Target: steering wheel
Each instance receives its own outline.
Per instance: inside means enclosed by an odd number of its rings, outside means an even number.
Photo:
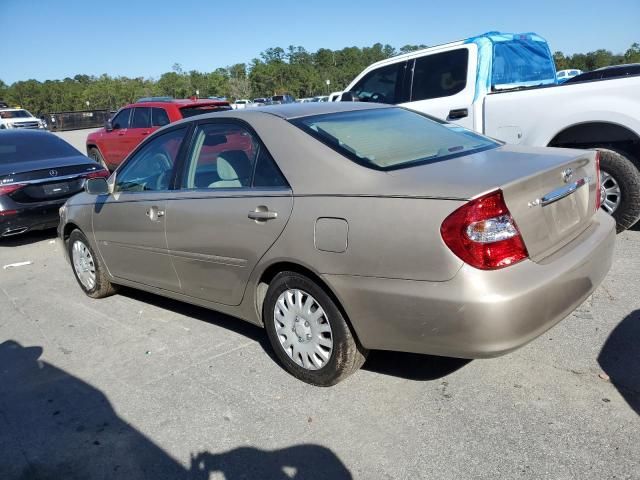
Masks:
[[[383,94],[378,92],[373,92],[370,97],[369,96],[370,101],[378,103],[385,103],[387,97]]]

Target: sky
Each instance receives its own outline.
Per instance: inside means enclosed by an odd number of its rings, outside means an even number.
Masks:
[[[237,63],[249,62],[268,47],[304,46],[309,52],[324,48],[339,49],[349,46],[369,46],[378,42],[398,48],[406,44],[438,44],[465,38],[488,31],[523,32],[534,31],[547,39],[553,52],[576,53],[605,48],[617,53],[626,51],[633,42],[640,42],[640,0],[539,0],[523,2],[516,0],[433,0],[303,1],[281,0],[277,2],[243,1],[187,0],[0,0],[0,22],[2,34],[0,45],[0,79],[9,84],[19,80],[34,79],[38,80],[57,79],[82,74],[157,78],[178,62],[184,70],[209,71]]]

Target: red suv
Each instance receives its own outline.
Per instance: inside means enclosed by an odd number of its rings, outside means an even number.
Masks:
[[[88,156],[112,171],[120,165],[130,152],[150,134],[159,128],[170,123],[189,117],[221,110],[231,110],[229,102],[217,100],[203,100],[156,98],[150,98],[140,100],[121,109],[108,121],[103,129],[88,135],[86,145]]]

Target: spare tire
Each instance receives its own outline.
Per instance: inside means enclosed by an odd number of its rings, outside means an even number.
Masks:
[[[600,155],[600,174],[601,208],[613,216],[616,221],[618,233],[632,227],[640,218],[640,172],[633,162],[626,156],[613,150],[598,148]]]

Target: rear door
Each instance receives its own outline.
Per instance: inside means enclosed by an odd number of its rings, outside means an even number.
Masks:
[[[201,123],[196,128],[178,180],[179,189],[172,193],[167,203],[166,229],[169,252],[181,283],[183,294],[228,305],[237,305],[241,302],[249,276],[259,260],[281,234],[292,210],[293,200],[291,190],[272,158],[255,133],[247,125],[227,120]]]
[[[123,167],[116,174],[113,194],[100,197],[93,212],[93,228],[98,248],[111,274],[116,277],[172,291],[179,291],[179,282],[167,251],[167,243],[165,234],[166,200],[174,181],[175,168],[182,142],[188,129],[186,125],[179,128],[172,129],[154,138],[134,153]]]
[[[476,73],[476,62],[477,56],[469,50],[475,45],[465,45],[454,49],[428,55],[411,60],[408,67],[410,87],[410,95],[407,102],[402,105],[417,111],[426,113],[441,119],[455,123],[469,129],[474,129],[473,106],[475,87],[472,83]]]

